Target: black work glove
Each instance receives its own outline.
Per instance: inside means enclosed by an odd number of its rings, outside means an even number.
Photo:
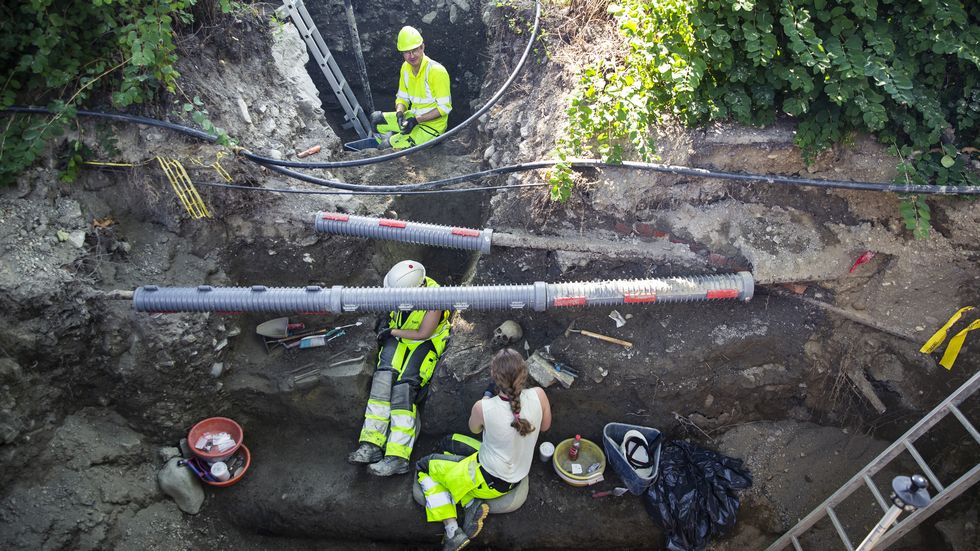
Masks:
[[[491,380],[488,386],[484,391],[484,397],[491,398],[497,395],[497,389],[495,381]]]
[[[396,112],[396,118],[397,124],[400,129],[404,127],[406,121],[406,117],[404,113],[404,112],[400,111]]]
[[[387,340],[392,337],[392,328],[387,327],[380,330],[377,334],[377,340],[381,345]]]
[[[387,315],[379,315],[376,319],[374,326],[374,330],[377,334],[384,327],[385,327],[389,320]]]
[[[414,117],[408,117],[401,126],[401,134],[410,134],[414,128],[418,124],[418,120]]]

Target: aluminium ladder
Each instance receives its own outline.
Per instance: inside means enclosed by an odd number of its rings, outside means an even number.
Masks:
[[[888,530],[876,545],[874,549],[884,549],[941,508],[975,484],[980,478],[980,462],[949,485],[944,486],[929,467],[913,444],[918,438],[926,433],[950,413],[958,420],[973,439],[980,445],[980,433],[957,407],[980,388],[980,372],[978,372],[909,430],[830,497],[769,547],[765,551],[779,551],[791,544],[796,551],[803,551],[798,538],[825,517],[829,518],[848,551],[854,551],[854,547],[833,509],[862,486],[867,486],[884,512],[888,512],[890,504],[877,489],[871,477],[889,464],[904,451],[908,451],[938,494],[924,507],[917,510]]]
[[[366,114],[360,105],[337,63],[316,27],[302,0],[283,0],[283,4],[307,45],[309,50],[318,64],[345,112],[345,121],[344,128],[354,128],[360,138],[367,138],[372,135],[371,128]]]

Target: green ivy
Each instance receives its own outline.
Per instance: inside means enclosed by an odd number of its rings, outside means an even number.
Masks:
[[[62,135],[67,124],[74,118],[76,106],[82,105],[97,92],[107,95],[118,109],[148,101],[160,90],[174,92],[179,74],[175,68],[177,57],[175,38],[177,26],[192,24],[193,20],[191,9],[200,0],[92,0],[81,2],[69,0],[25,0],[18,2],[4,2],[0,11],[0,109],[22,102],[46,105],[57,113],[53,116],[9,117],[1,120],[3,133],[0,137],[0,184],[11,184],[19,172],[34,162],[50,139]],[[224,13],[234,8],[230,0],[218,0],[217,4]]]
[[[767,124],[786,114],[797,121],[796,142],[809,162],[818,151],[845,140],[855,132],[871,132],[884,142],[909,151],[901,177],[928,184],[961,185],[972,181],[966,166],[969,160],[958,148],[977,145],[980,128],[980,23],[959,0],[668,0],[624,0],[608,7],[628,45],[626,56],[615,65],[605,61],[585,68],[569,103],[567,128],[555,145],[560,160],[597,153],[609,162],[618,162],[628,146],[643,160],[656,158],[651,127],[666,116],[693,125],[731,119],[749,125]],[[568,167],[552,170],[553,197],[567,198],[572,184]],[[945,139],[943,154],[913,154],[938,148]],[[913,205],[913,212],[927,212],[924,201]]]

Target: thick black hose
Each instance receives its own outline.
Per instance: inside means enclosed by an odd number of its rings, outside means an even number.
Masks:
[[[980,186],[940,186],[812,179],[787,176],[747,174],[671,165],[625,161],[620,164],[612,164],[596,159],[574,159],[566,163],[573,168],[623,168],[686,176],[779,184],[813,186],[825,188],[849,189],[936,195],[980,195]],[[561,162],[554,160],[545,160],[506,166],[427,182],[389,185],[377,185],[355,184],[321,178],[305,174],[279,166],[266,166],[271,170],[289,177],[317,185],[354,192],[391,193],[395,194],[418,190],[430,190],[493,176],[553,167]],[[213,143],[219,138],[197,129],[173,123],[134,115],[78,110],[77,115],[98,117],[170,129]],[[51,109],[36,107],[8,107],[3,112],[39,114],[54,114]]]
[[[257,155],[247,150],[241,150],[241,154],[253,161],[270,167],[274,165],[298,168],[338,168],[362,166],[383,162],[402,157],[434,146],[453,136],[487,112],[503,96],[522,69],[527,60],[538,32],[540,19],[540,0],[535,0],[535,18],[530,38],[517,65],[501,88],[490,99],[486,104],[461,123],[443,134],[425,143],[402,150],[398,150],[385,154],[362,159],[326,162],[306,162],[281,160]]]

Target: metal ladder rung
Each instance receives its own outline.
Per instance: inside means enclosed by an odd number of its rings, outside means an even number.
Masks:
[[[956,417],[971,436],[980,444],[980,433],[965,416],[955,405],[950,405],[949,408],[950,412]]]
[[[884,512],[888,511],[890,507],[881,494],[875,485],[870,477],[864,473],[863,478],[867,486],[870,490],[874,496]]]
[[[944,487],[930,468],[926,463],[918,451],[910,441],[906,439],[902,443],[918,464],[937,491],[942,491]]]
[[[837,531],[842,541],[845,545],[848,551],[853,551],[853,547],[842,525],[836,515],[832,507],[828,506],[825,510],[827,514]]]

